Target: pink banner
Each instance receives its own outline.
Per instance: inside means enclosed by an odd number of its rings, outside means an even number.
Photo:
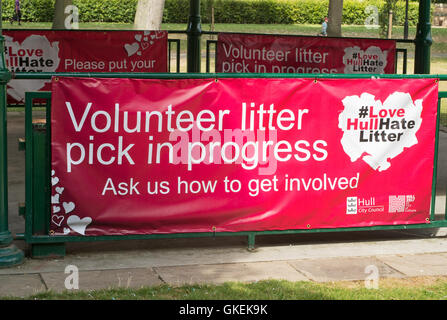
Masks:
[[[154,80],[74,78],[59,78],[52,81],[52,198],[51,231],[57,235],[108,235],[277,230],[352,227],[403,224],[428,223],[432,185],[438,88],[436,79],[271,79],[267,78]]]
[[[72,30],[68,31],[38,30],[4,30],[6,65],[11,72],[167,72],[167,31],[82,31]],[[7,84],[8,102],[24,103],[25,92],[41,90],[51,91],[50,80],[13,80]]]
[[[361,74],[372,74],[395,73],[395,62],[396,44],[394,40],[312,37],[245,34],[238,34],[220,33],[218,36],[216,72],[231,73],[322,73],[327,74],[338,73]]]

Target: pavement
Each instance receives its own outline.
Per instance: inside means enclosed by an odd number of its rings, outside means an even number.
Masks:
[[[251,282],[269,279],[282,279],[292,281],[313,281],[317,282],[340,281],[365,281],[375,274],[379,278],[404,278],[424,276],[447,276],[447,228],[438,229],[338,232],[309,234],[256,236],[256,250],[248,251],[246,237],[237,236],[231,237],[110,241],[90,243],[67,243],[67,255],[63,258],[43,259],[25,259],[24,263],[18,266],[0,269],[0,296],[24,297],[49,290],[60,292],[66,290],[74,270],[79,271],[79,290],[92,290],[116,287],[134,288],[164,284],[175,286],[184,284],[221,283],[229,281]],[[18,203],[24,201],[24,153],[17,150],[17,139],[24,136],[24,114],[20,112],[8,112],[9,202],[9,216],[10,230],[13,234],[24,232],[24,221],[18,214]],[[447,176],[447,132],[444,128],[440,133],[436,206],[436,218],[442,218],[445,213]],[[16,240],[13,244],[27,252],[25,242]]]

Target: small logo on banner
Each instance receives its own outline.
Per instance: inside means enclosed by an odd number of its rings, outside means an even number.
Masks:
[[[422,121],[421,115],[422,111],[422,99],[418,99],[414,103],[409,93],[397,92],[393,92],[383,103],[379,100],[376,100],[374,95],[367,93],[363,93],[359,96],[348,96],[343,99],[344,110],[340,113],[338,127],[344,132],[341,141],[343,149],[353,162],[360,158],[375,170],[382,171],[386,170],[392,165],[389,161],[404,152],[404,148],[410,148],[418,143],[416,135],[421,125]]]
[[[45,36],[35,35],[30,35],[21,44],[9,36],[5,36],[5,52],[6,64],[9,70],[15,72],[55,72],[60,64],[59,51],[59,41],[50,42]],[[37,91],[44,87],[46,82],[45,80],[13,80],[8,83],[7,93],[12,97],[19,102],[24,100],[25,96],[25,92],[33,91]]]
[[[385,213],[385,206],[377,203],[376,198],[374,197],[363,198],[357,197],[347,197],[346,202],[346,215],[360,214],[364,214]]]
[[[413,195],[392,195],[390,196],[389,197],[389,213],[393,213],[414,212],[415,210],[410,208],[415,200],[415,196]]]
[[[346,202],[346,214],[357,214],[357,197],[347,197]]]
[[[358,73],[362,74],[366,73],[373,74],[381,74],[385,73],[385,68],[387,64],[387,57],[388,53],[386,50],[382,51],[380,47],[374,46],[370,46],[364,51],[355,45],[354,47],[349,47],[344,50],[343,63],[345,66],[344,73]]]

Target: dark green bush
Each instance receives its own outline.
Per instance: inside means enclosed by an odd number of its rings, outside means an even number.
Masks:
[[[128,23],[133,23],[136,10],[137,0],[125,0],[127,1],[119,0],[73,0],[73,4],[77,6],[79,10],[79,20],[83,22],[105,22]]]
[[[201,0],[202,23],[209,23],[211,18],[211,6],[214,6],[215,22],[220,23],[261,24],[319,24],[327,13],[329,0]],[[80,22],[105,22],[132,23],[135,15],[137,0],[73,0],[73,4],[79,8]],[[55,0],[21,0],[23,21],[40,22],[48,22],[53,20]],[[368,5],[376,5],[380,11],[384,8],[385,0],[371,0],[367,1],[351,0],[344,0],[343,19],[343,24],[364,24],[367,17],[365,10]],[[166,0],[163,21],[167,23],[187,23],[189,14],[189,0]],[[14,0],[2,0],[3,20],[11,19],[14,9]],[[397,5],[394,19],[396,24],[402,25],[405,17],[405,1],[401,0]],[[418,2],[410,1],[409,19],[410,25],[415,25],[418,17]]]

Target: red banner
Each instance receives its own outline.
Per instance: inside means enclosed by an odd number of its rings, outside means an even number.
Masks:
[[[154,80],[73,78],[53,79],[51,124],[52,144],[52,206],[51,229],[55,234],[86,235],[156,234],[160,233],[303,229],[426,223],[429,216],[433,171],[437,101],[437,81],[433,79],[272,79],[267,78]]]
[[[220,33],[218,36],[216,72],[231,73],[322,73],[326,74],[339,73],[361,74],[365,73],[372,74],[395,73],[395,62],[396,44],[395,40],[360,39],[316,37],[243,34],[236,34]]]
[[[167,72],[167,31],[79,31],[75,30],[65,31],[37,30],[4,30],[6,65],[11,72]],[[51,90],[50,81],[40,80],[11,80],[6,87],[10,102],[24,102],[24,93],[29,91],[46,90]]]

